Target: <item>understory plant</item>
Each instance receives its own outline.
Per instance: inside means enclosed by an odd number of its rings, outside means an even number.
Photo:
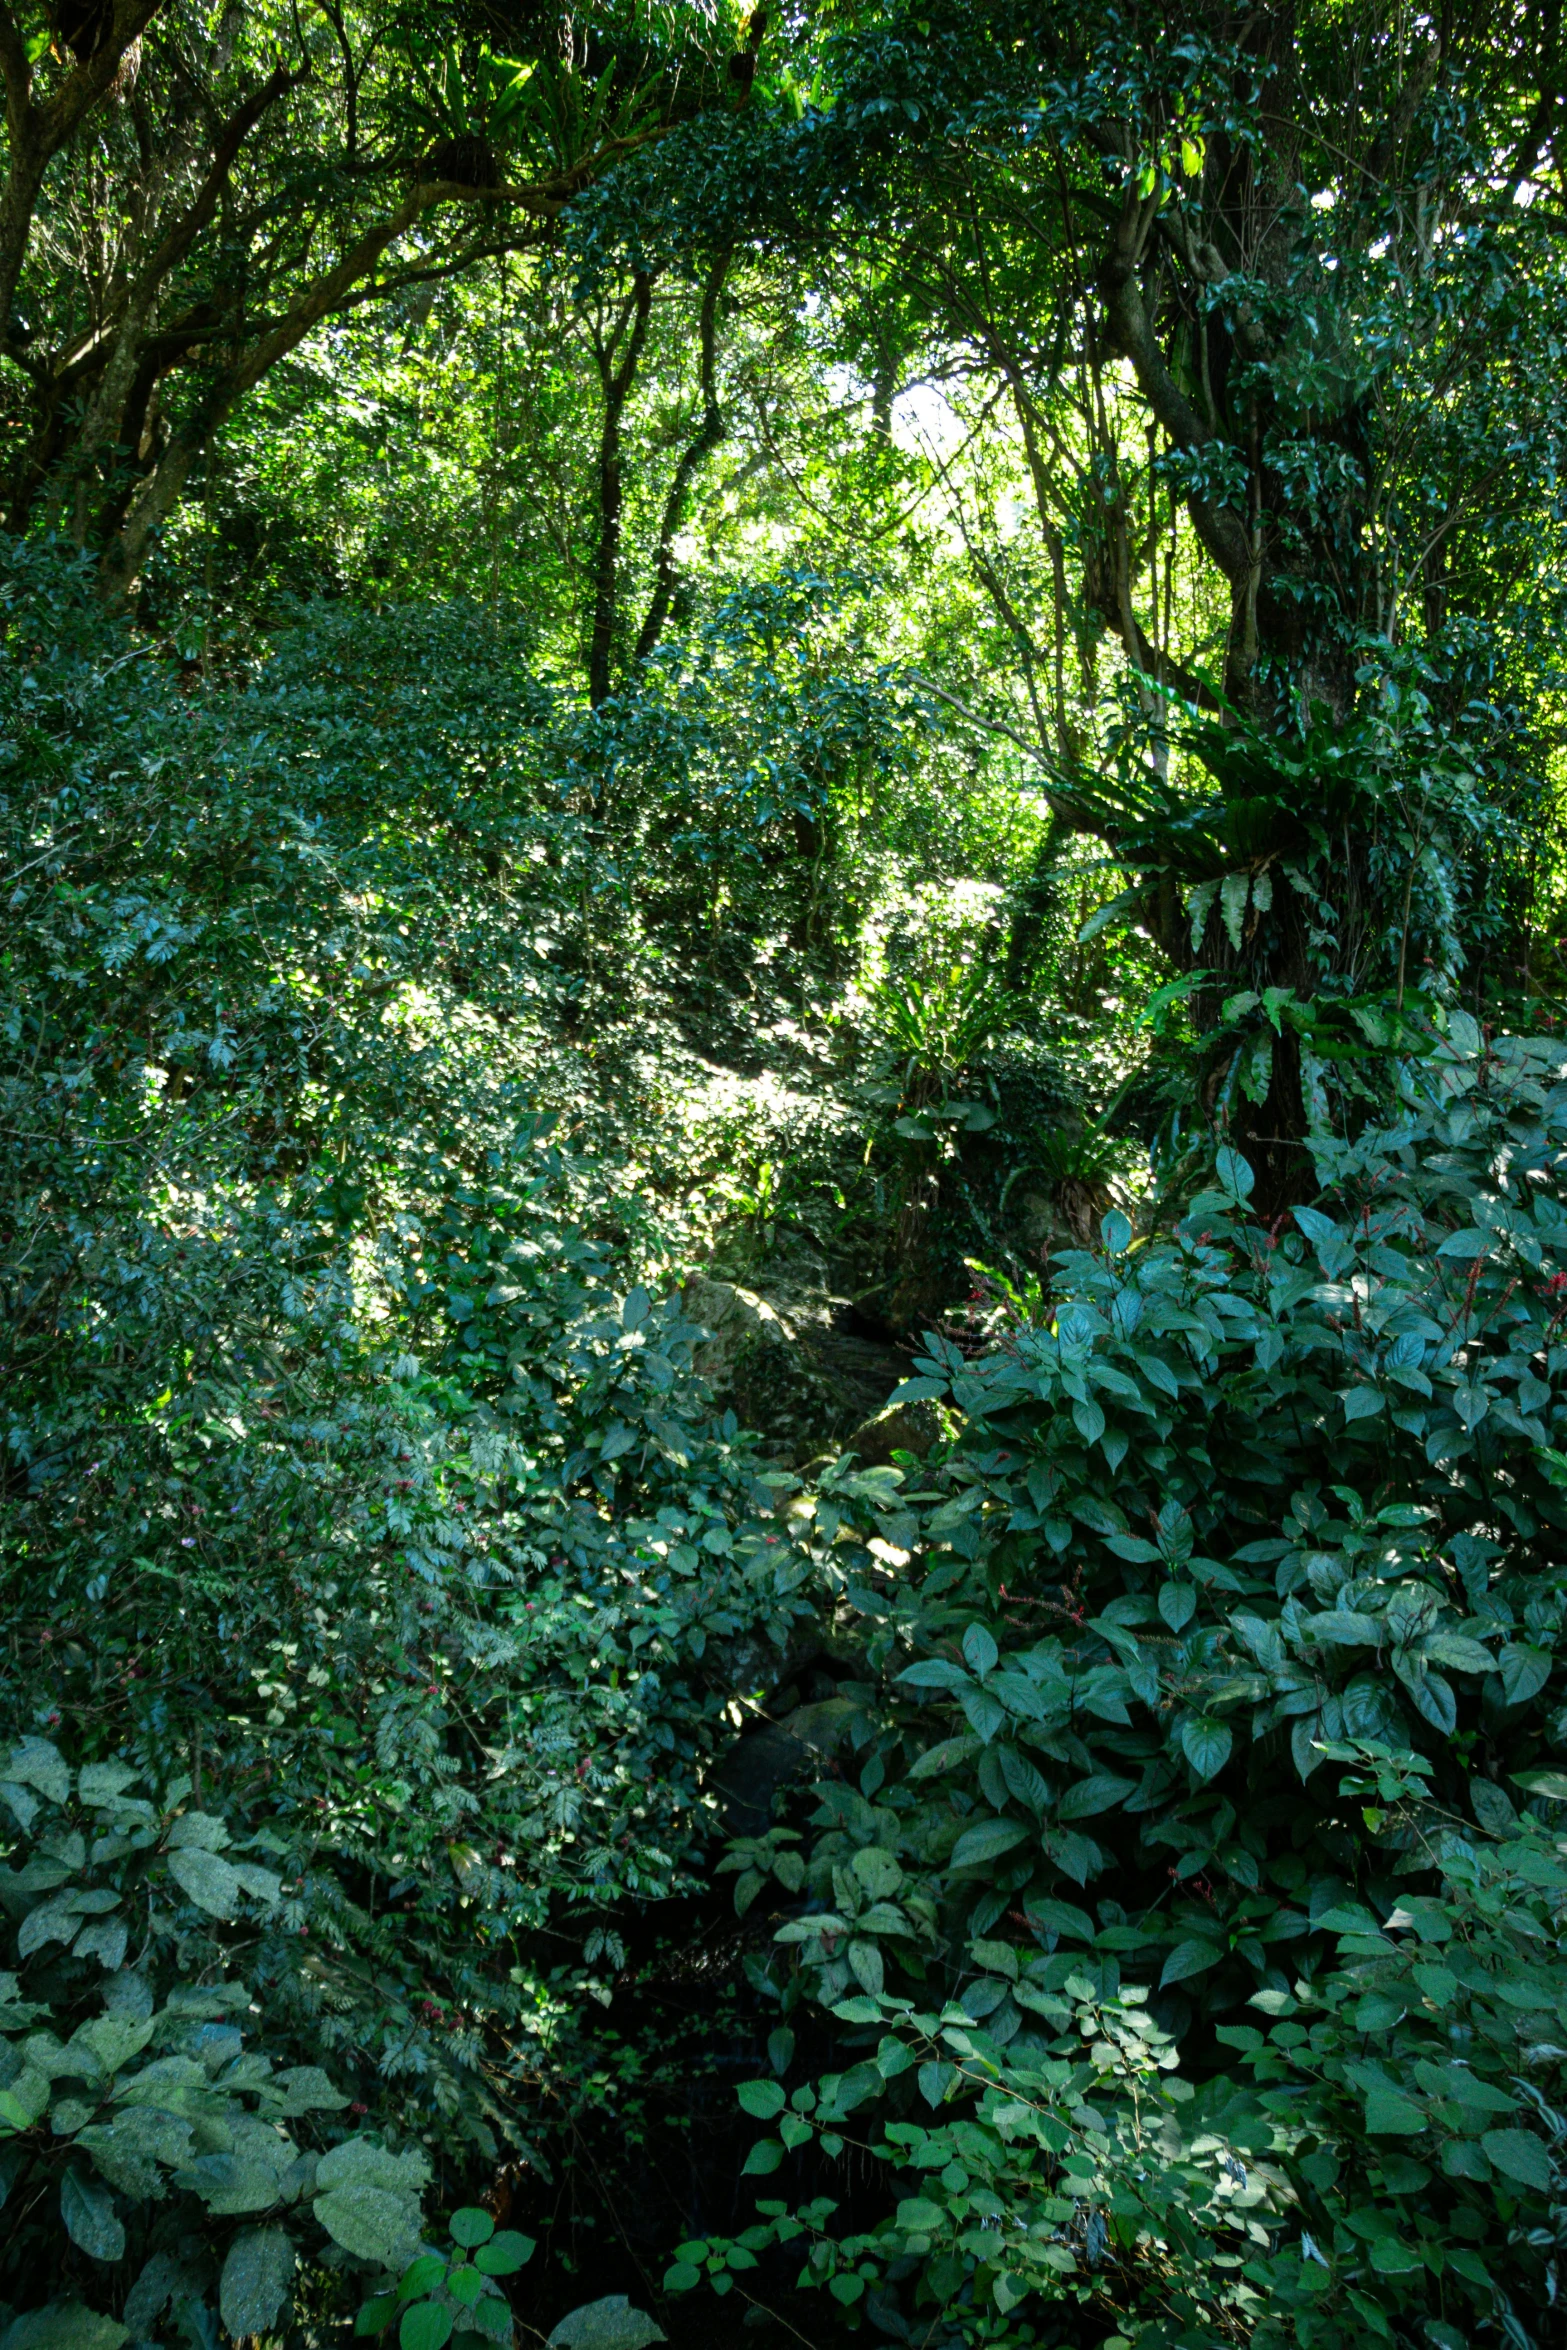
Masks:
[[[1001,2184],[964,2203],[978,2173],[940,2134],[968,2112],[1001,2138],[1012,2068],[1091,2114],[1090,2075],[1040,2069],[1065,2063],[1084,2023],[1113,2071],[1115,2033],[1132,2029],[1152,2098],[1169,2100],[1158,2051],[1179,2049],[1180,2078],[1210,2100],[1235,2055],[1220,2036],[1260,1998],[1277,2022],[1265,2062],[1318,2048],[1327,2154],[1296,2176],[1285,2166],[1293,2202],[1318,2196],[1317,2227],[1289,2205],[1249,2217],[1227,2273],[1196,2261],[1243,2331],[1267,2319],[1308,2345],[1398,2325],[1412,2287],[1376,2281],[1421,2273],[1515,2316],[1543,2282],[1530,2221],[1491,2263],[1475,2244],[1438,2270],[1408,2223],[1425,2189],[1367,2119],[1367,2207],[1384,2213],[1356,2257],[1345,2096],[1364,2083],[1338,2059],[1349,1993],[1320,1989],[1344,1957],[1359,1960],[1406,1946],[1382,1928],[1411,1897],[1467,1901],[1480,1918],[1490,1893],[1409,1816],[1408,1789],[1491,1835],[1510,1834],[1509,1782],[1557,1767],[1567,1502],[1567,1050],[1545,1038],[1487,1040],[1458,1018],[1435,1053],[1401,1065],[1395,1116],[1348,1139],[1318,1141],[1322,1193],[1314,1204],[1264,1226],[1247,1215],[1251,1171],[1235,1151],[1175,1229],[1138,1236],[1118,1211],[1097,1246],[1054,1258],[1050,1290],[984,1356],[931,1341],[906,1395],[942,1396],[965,1415],[894,1553],[868,1558],[850,1587],[869,1689],[851,1736],[858,1767],[820,1790],[779,1952],[759,1977],[787,2009],[813,2000],[849,2023],[876,2017],[920,2062],[867,2055],[831,2082],[791,2092],[795,2138],[862,2108],[898,2144],[906,2122],[961,2205],[946,2234],[906,2222],[883,2281],[915,2338],[1008,2339],[1096,2285],[1094,2271],[1120,2225],[1121,2290],[1148,2301],[1149,2340],[1205,2340],[1183,2227],[1212,2224],[1213,2182],[1147,2185],[1147,2209],[1109,2169],[1025,2247],[1000,2257],[1019,2222]],[[1510,2133],[1534,2128],[1543,2147],[1555,2124],[1505,2082],[1457,2172],[1510,2223],[1509,2197],[1549,2187]],[[1216,2136],[1247,2171],[1291,2152],[1279,2100]],[[1327,2261],[1334,2291],[1292,2301],[1271,2263]],[[1327,1758],[1347,1745],[1370,1773],[1371,1800],[1348,1801]],[[1408,2133],[1439,2125],[1450,2090],[1430,2081],[1403,2111]],[[1447,2031],[1439,1967],[1412,2013]],[[998,2072],[962,2072],[963,2035],[978,2033]]]
[[[430,2163],[417,2147],[396,2151],[336,2121],[350,2102],[318,2064],[277,2064],[263,2006],[235,1970],[254,1951],[258,1924],[280,1908],[281,1877],[253,1854],[273,1852],[274,1837],[235,1839],[222,1817],[198,1806],[188,1774],[160,1784],[120,1760],[71,1766],[55,1741],[30,1735],[8,1755],[0,1782],[7,1817],[0,1834],[10,1864],[0,1875],[0,2198],[5,2210],[0,2280],[15,2339],[42,2349],[114,2350],[129,2337],[153,2339],[165,2321],[200,2339],[220,2322],[235,2337],[287,2327],[299,2264],[394,2263],[417,2245]]]

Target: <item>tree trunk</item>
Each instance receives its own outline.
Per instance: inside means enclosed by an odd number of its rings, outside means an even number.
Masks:
[[[631,297],[614,334],[599,353],[604,403],[598,467],[598,536],[593,575],[593,605],[587,664],[590,706],[596,708],[610,695],[619,606],[619,571],[624,491],[621,459],[624,412],[645,345],[651,312],[653,278],[640,269],[633,276]],[[623,339],[623,349],[617,366],[614,352]]]

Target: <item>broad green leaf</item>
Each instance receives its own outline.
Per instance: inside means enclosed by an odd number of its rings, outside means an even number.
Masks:
[[[943,2102],[949,2087],[957,2077],[957,2067],[945,2061],[931,2060],[920,2065],[917,2076],[919,2090],[927,2105],[937,2109]]]
[[[209,1914],[222,1920],[230,1920],[236,1915],[241,1887],[235,1868],[214,1851],[200,1845],[174,1851],[169,1860],[170,1874],[193,1902]]]
[[[475,2251],[474,2264],[482,2274],[497,2277],[516,2273],[531,2257],[536,2247],[535,2240],[515,2230],[502,2230]]]
[[[336,2242],[355,2256],[389,2268],[401,2268],[418,2237],[420,2218],[418,2199],[358,2181],[315,2196],[313,2206],[315,2217]]]
[[[1026,1840],[1030,1830],[1022,1823],[999,1817],[982,1821],[967,1830],[959,1837],[951,1855],[951,1867],[958,1868],[978,1866],[994,1861]]]
[[[116,1972],[122,1965],[128,1945],[128,1928],[119,1919],[102,1919],[85,1925],[72,1944],[72,1954],[79,1959],[96,1958],[100,1966],[108,1973]]]
[[[272,2226],[244,2228],[233,2240],[224,2261],[219,2286],[219,2306],[225,2328],[235,2337],[270,2332],[289,2297],[296,2257],[293,2244],[283,2227]]]
[[[91,2310],[78,2302],[55,2302],[23,2313],[0,2331],[0,2350],[119,2350],[128,2338],[128,2328],[118,2320]]]
[[[983,1742],[989,1743],[1006,1726],[1007,1714],[997,1696],[989,1689],[970,1684],[959,1692],[959,1702],[972,1728]]]
[[[5,1780],[35,1788],[52,1803],[63,1806],[70,1800],[70,1772],[62,1755],[50,1741],[29,1735],[13,1750],[3,1768]]]
[[[473,2249],[490,2240],[495,2231],[494,2221],[491,2215],[480,2207],[466,2205],[453,2214],[450,2223],[450,2231],[454,2242],[466,2249]],[[645,1315],[645,1296],[644,1292],[644,1319]],[[627,1328],[639,1325],[629,1324]]]
[[[1177,1943],[1164,1962],[1160,1978],[1160,1989],[1209,1970],[1223,1959],[1224,1952],[1214,1943],[1198,1938],[1187,1938]]]
[[[167,1840],[170,1851],[188,1850],[223,1851],[232,1841],[229,1829],[220,1817],[199,1811],[180,1814],[171,1825]]]
[[[1227,1724],[1205,1717],[1188,1715],[1181,1720],[1177,1734],[1182,1751],[1199,1779],[1206,1780],[1215,1776],[1228,1761],[1233,1747],[1233,1732]]]
[[[99,2180],[74,2168],[68,2168],[61,2177],[59,2193],[60,2218],[70,2239],[92,2259],[102,2262],[116,2262],[124,2256],[126,2241],[124,2226],[115,2210],[113,2199],[107,2187]]]
[[[453,2330],[453,2313],[446,2305],[428,2300],[419,2300],[405,2308],[399,2326],[399,2350],[443,2350]]]
[[[774,2118],[783,2108],[786,2102],[785,2091],[777,2081],[755,2080],[739,2085],[736,2094],[742,2109],[756,2119],[767,2120]]]
[[[863,1888],[876,1900],[885,1899],[895,1891],[902,1881],[904,1872],[895,1855],[881,1846],[866,1846],[855,1853],[851,1865],[852,1873]]]
[[[1427,2128],[1428,2118],[1422,2109],[1399,2091],[1387,2086],[1373,2086],[1365,2093],[1365,2125],[1368,2133],[1375,2135],[1414,2135]]]
[[[1196,1594],[1191,1585],[1168,1581],[1160,1586],[1157,1597],[1159,1613],[1168,1627],[1178,1635],[1189,1624],[1196,1611]]]
[[[1064,1820],[1075,1820],[1095,1816],[1120,1804],[1136,1791],[1138,1781],[1107,1772],[1097,1772],[1075,1782],[1062,1797],[1059,1807],[1059,1817]]]
[[[1505,2177],[1518,2184],[1543,2191],[1551,2186],[1551,2166],[1547,2149],[1541,2139],[1522,2129],[1494,2129],[1483,2132],[1480,2142],[1490,2162]]]
[[[965,1632],[962,1643],[963,1657],[971,1672],[982,1679],[994,1668],[998,1661],[997,1643],[983,1624],[971,1623]]]
[[[78,1775],[78,1799],[83,1805],[98,1807],[110,1805],[131,1786],[137,1784],[139,1773],[120,1761],[83,1764]]]
[[[405,2303],[432,2293],[447,2278],[448,2262],[444,2254],[427,2252],[411,2261],[400,2278],[397,2289],[397,2300]]]
[[[668,2338],[650,2317],[630,2306],[626,2296],[612,2296],[575,2309],[557,2325],[548,2338],[548,2350],[649,2350],[650,2345]]]
[[[1107,1423],[1103,1408],[1095,1399],[1073,1402],[1071,1409],[1071,1415],[1084,1442],[1091,1445],[1097,1443],[1104,1435]]]
[[[849,1943],[847,1954],[850,1968],[863,1990],[873,1996],[879,1995],[884,1988],[885,1970],[881,1952],[876,1943],[857,1937]]]
[[[1509,1705],[1525,1704],[1543,1689],[1551,1676],[1552,1658],[1549,1652],[1538,1647],[1520,1643],[1509,1643],[1501,1649],[1499,1660],[1504,1696]]]

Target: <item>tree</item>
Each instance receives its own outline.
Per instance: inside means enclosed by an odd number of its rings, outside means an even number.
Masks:
[[[1420,986],[1451,998],[1486,921],[1505,932],[1511,915],[1500,812],[1539,821],[1541,654],[1560,620],[1540,523],[1555,529],[1565,425],[1561,372],[1564,52],[1559,9],[1452,7],[1431,21],[1381,7],[1279,4],[1249,11],[1201,0],[1153,16],[1024,0],[942,5],[842,11],[774,84],[770,142],[691,182],[710,222],[718,190],[752,236],[786,237],[846,323],[845,355],[887,413],[889,363],[943,386],[972,435],[1002,450],[1032,512],[1015,531],[953,476],[953,511],[1013,651],[1015,699],[937,678],[970,719],[1011,732],[1043,772],[1062,823],[1100,836],[1138,878],[1128,904],[1182,974],[1211,973],[1194,997],[1200,1026],[1224,1034],[1210,1074],[1209,1106],[1247,1132],[1270,1208],[1292,1195],[1327,1001],[1385,992],[1401,1018]],[[1481,842],[1493,907],[1477,909]]]
[[[723,89],[711,58],[684,38],[663,50],[574,35],[562,49],[554,17],[538,19],[521,55],[497,53],[477,28],[418,7],[329,5],[307,25],[282,5],[213,15],[193,2],[118,6],[82,18],[74,53],[49,26],[0,9],[0,53],[8,99],[8,177],[0,218],[0,295],[9,314],[0,352],[21,379],[11,418],[7,505],[13,530],[43,512],[101,550],[108,591],[128,593],[202,450],[252,388],[324,320],[539,242],[588,181]]]

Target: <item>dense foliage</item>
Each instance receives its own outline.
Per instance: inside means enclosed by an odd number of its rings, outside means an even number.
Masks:
[[[984,4],[764,9],[33,0],[0,8],[0,482],[0,2350],[396,2339],[398,2350],[877,2338],[933,2350],[1451,2350],[1560,2343],[1567,2152],[1567,1081],[1561,930],[1562,29],[1559,10]]]
[[[1069,1995],[1112,2004],[1103,2064],[1114,2081],[1186,2051],[1213,2067],[1212,2019],[1346,2002],[1359,1979],[1330,1996],[1332,1937],[1357,1956],[1392,1954],[1380,1924],[1440,1861],[1458,1873],[1491,1865],[1463,1842],[1433,1850],[1426,1815],[1516,1837],[1511,1785],[1566,1789],[1553,1696],[1562,1610],[1564,1226],[1558,1188],[1567,1132],[1566,1047],[1548,1040],[1482,1041],[1459,1022],[1427,1062],[1406,1068],[1402,1122],[1320,1150],[1330,1188],[1283,1233],[1245,1222],[1250,1169],[1231,1151],[1170,1238],[1141,1242],[1112,1210],[1100,1251],[1059,1253],[1051,1293],[1007,1311],[999,1345],[971,1365],[946,1348],[904,1392],[950,1394],[966,1427],[905,1539],[923,1573],[868,1572],[850,1591],[882,1689],[853,1725],[859,1785],[827,1790],[804,1869],[814,1911],[779,1930],[796,1963],[780,1990],[894,2031],[894,2043],[818,2093],[834,2123],[912,2068],[898,2026],[921,2030],[919,2094],[939,2115],[977,2090],[989,2121],[1046,2084],[1072,2109],[1076,2075],[1052,2076],[1034,2018],[1070,2022]],[[1005,2310],[1029,2289],[1080,2297],[1085,2264],[1120,2315],[1195,2290],[1166,2215],[1096,2169],[1067,2184],[1029,2150],[998,2211],[1019,2249],[971,2228],[974,2150],[992,2170],[1004,2154],[964,2119],[920,2123],[911,2081],[885,2124],[884,2157],[941,2173],[911,2217],[854,2249],[928,2260],[924,2296],[949,2305],[967,2290]],[[1272,2228],[1255,2237],[1276,2260],[1291,2203],[1328,2214],[1312,2254],[1330,2269],[1305,2303],[1301,2340],[1353,2338],[1367,2295],[1423,2260],[1389,2213],[1385,2261],[1344,2228],[1356,2202],[1312,2151],[1344,2134],[1274,2103],[1291,2123]],[[1367,2131],[1416,2137],[1444,2092],[1415,2056],[1384,2076],[1366,2051],[1349,2082],[1402,2084],[1403,2104],[1367,2108]],[[1232,2084],[1192,2108],[1210,2163],[1251,2142]],[[1397,2148],[1371,2183],[1429,2213],[1430,2169]],[[1499,2193],[1551,2184],[1546,2156],[1505,2144]],[[1083,2240],[1075,2199],[1108,2198],[1119,2259]],[[1228,2283],[1261,2314],[1277,2281],[1255,2258]],[[1540,2119],[1540,2107],[1494,2085],[1465,2111]],[[1378,1803],[1350,1805],[1327,1757],[1357,1762]],[[1390,2029],[1408,2011],[1389,1989],[1358,2012]],[[1461,2148],[1446,2175],[1487,2184],[1488,2158]],[[1435,2031],[1458,1980],[1412,2002]],[[1124,1977],[1145,1979],[1132,2020],[1114,2017]],[[1262,2034],[1227,2020],[1218,2042],[1260,2051]],[[1456,2273],[1488,2294],[1493,2281],[1476,2251]],[[1141,2177],[1151,2162],[1138,2123],[1126,2156]],[[1311,2038],[1314,2061],[1360,2044]],[[1520,2005],[1556,1997],[1520,1976]],[[1451,2223],[1474,2246],[1490,2223]]]

